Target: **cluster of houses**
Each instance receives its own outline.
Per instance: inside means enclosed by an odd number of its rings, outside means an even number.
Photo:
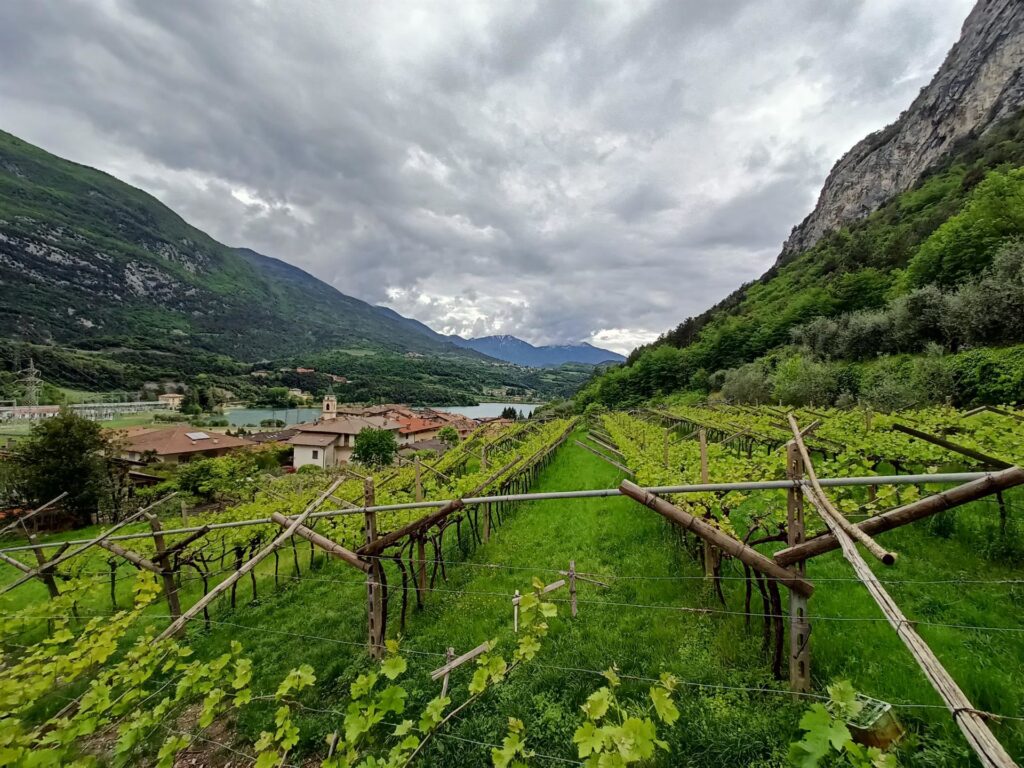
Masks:
[[[479,426],[479,422],[457,414],[429,409],[414,409],[401,405],[384,405],[365,407],[339,406],[335,395],[328,395],[323,399],[320,417],[313,422],[294,426],[287,429],[241,437],[203,431],[187,426],[138,430],[125,435],[123,439],[123,457],[132,461],[158,460],[167,463],[178,463],[200,458],[221,456],[232,451],[267,443],[281,443],[292,447],[294,468],[310,465],[326,468],[349,462],[355,446],[355,438],[364,428],[381,429],[394,432],[401,451],[432,450],[441,452],[446,448],[437,435],[445,426],[452,426],[463,440]]]

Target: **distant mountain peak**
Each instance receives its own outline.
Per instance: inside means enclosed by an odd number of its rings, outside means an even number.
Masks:
[[[451,337],[454,343],[492,357],[516,364],[535,367],[553,367],[568,363],[574,363],[595,365],[610,362],[622,362],[626,358],[615,352],[599,348],[585,342],[573,344],[535,346],[513,335],[501,334],[465,340],[460,337]]]

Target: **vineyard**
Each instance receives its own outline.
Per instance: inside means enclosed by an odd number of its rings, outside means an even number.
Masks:
[[[942,408],[892,414],[853,410],[780,411],[769,407],[677,407],[588,415],[584,420],[531,421],[472,436],[433,465],[416,461],[385,469],[249,478],[248,500],[222,511],[180,519],[173,499],[162,499],[117,526],[27,542],[18,527],[6,532],[3,558],[0,765],[510,765],[517,764],[858,765],[1011,765],[1024,754],[1024,555],[1021,414],[1005,407],[963,412]],[[883,710],[903,735],[866,748],[851,740],[872,707]]]

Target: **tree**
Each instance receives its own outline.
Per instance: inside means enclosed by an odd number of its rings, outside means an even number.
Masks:
[[[449,424],[440,429],[437,435],[438,439],[444,443],[450,448],[458,444],[459,440],[459,435],[457,430],[453,426]]]
[[[69,493],[62,505],[73,514],[76,525],[89,525],[90,515],[96,511],[104,488],[106,472],[108,442],[99,425],[63,408],[60,413],[33,426],[29,438],[18,444],[14,451],[14,461],[24,495],[35,504],[41,504],[65,491]]]
[[[518,418],[518,414],[516,410],[513,406],[507,406],[502,410],[501,415],[501,419],[515,420]]]
[[[394,431],[366,427],[361,430],[355,439],[355,444],[352,456],[355,461],[370,466],[384,466],[392,464],[398,449],[397,440]]]

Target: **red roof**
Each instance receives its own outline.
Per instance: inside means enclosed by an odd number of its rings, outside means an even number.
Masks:
[[[435,419],[426,419],[425,418],[401,418],[397,420],[402,426],[399,432],[404,435],[415,434],[439,429],[445,424]]]
[[[250,440],[214,432],[206,432],[200,428],[188,426],[181,426],[164,429],[155,429],[129,436],[124,440],[123,449],[128,452],[143,453],[152,452],[159,456],[180,454],[199,453],[207,451],[237,448],[254,445]]]

